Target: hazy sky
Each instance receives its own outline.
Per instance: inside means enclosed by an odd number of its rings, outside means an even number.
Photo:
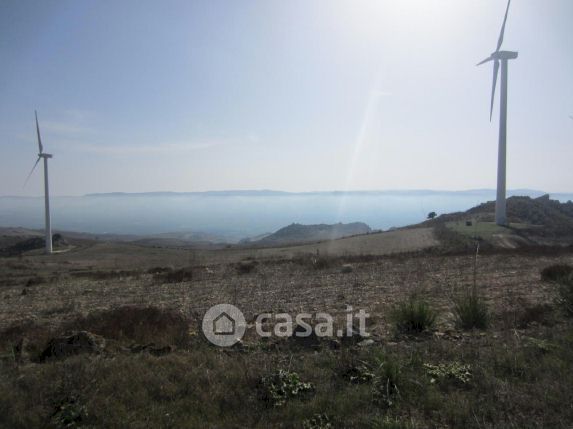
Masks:
[[[41,195],[41,168],[23,191],[22,185],[37,156],[33,111],[38,108],[45,149],[55,155],[50,165],[52,193],[60,196],[95,192],[190,191],[233,189],[274,189],[292,191],[348,189],[459,189],[495,187],[499,102],[490,125],[489,112],[492,65],[474,66],[494,50],[505,8],[505,0],[440,0],[336,1],[332,0],[188,1],[40,1],[4,0],[0,2],[0,195]],[[573,192],[573,74],[573,0],[513,0],[503,48],[521,53],[510,65],[508,187]]]

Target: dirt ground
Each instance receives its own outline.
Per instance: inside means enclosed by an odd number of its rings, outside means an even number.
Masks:
[[[53,327],[68,318],[102,309],[108,309],[123,305],[150,305],[179,310],[186,315],[201,317],[210,306],[221,303],[235,303],[245,314],[248,321],[263,312],[311,312],[324,311],[342,317],[348,305],[372,314],[371,330],[374,335],[387,336],[386,312],[392,304],[414,291],[424,294],[441,311],[439,321],[441,328],[448,329],[453,325],[452,299],[473,284],[474,256],[440,256],[418,255],[351,259],[352,272],[343,272],[344,258],[322,257],[327,263],[319,269],[310,262],[316,255],[311,245],[276,249],[201,251],[144,248],[120,243],[94,243],[81,245],[68,252],[49,256],[35,255],[18,258],[0,258],[0,329],[27,319]],[[476,283],[497,316],[501,317],[514,307],[551,302],[554,298],[554,287],[540,280],[540,269],[557,262],[573,264],[573,255],[549,256],[508,255],[486,255],[478,257]],[[191,267],[193,279],[177,283],[166,283],[147,273],[148,268],[157,267]],[[244,258],[254,259],[256,263],[252,272],[240,274],[235,263]],[[373,235],[362,237],[366,240],[381,240]],[[354,249],[360,249],[367,244],[360,243]],[[339,255],[346,254],[347,247],[344,252],[331,252]]]

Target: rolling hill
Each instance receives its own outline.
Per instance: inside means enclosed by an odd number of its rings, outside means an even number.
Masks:
[[[346,224],[340,223],[332,225],[323,224],[311,225],[304,225],[295,223],[280,229],[274,233],[255,241],[250,242],[254,244],[270,245],[274,246],[279,245],[321,241],[330,240],[357,235],[369,234],[372,231],[370,227],[364,223],[360,222],[355,222]]]

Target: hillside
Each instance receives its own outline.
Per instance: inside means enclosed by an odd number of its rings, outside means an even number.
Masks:
[[[536,232],[551,236],[557,236],[563,234],[573,234],[573,202],[569,201],[565,203],[550,199],[549,195],[545,195],[537,198],[523,197],[512,197],[507,200],[507,210],[509,222],[527,224],[536,227],[542,226],[544,228],[532,228],[532,232]],[[491,201],[480,205],[466,212],[471,215],[492,215],[495,211],[495,202]]]
[[[432,226],[436,229],[438,237],[441,241],[456,241],[451,232],[471,238],[478,238],[491,245],[498,247],[513,248],[530,245],[571,245],[573,241],[573,202],[569,201],[565,203],[550,199],[549,194],[536,198],[517,196],[507,198],[507,210],[509,225],[505,227],[500,227],[494,223],[495,201],[488,201],[466,211],[442,215],[434,219],[423,222],[419,226],[425,227]]]
[[[330,240],[356,235],[366,234],[371,232],[371,228],[363,222],[355,222],[346,224],[340,223],[332,225],[323,224],[313,225],[305,225],[294,223],[275,232],[255,242],[258,244],[272,245],[289,244]]]
[[[477,261],[477,280],[489,322],[485,328],[466,329],[459,322],[453,299],[462,298],[475,280],[474,255],[446,255],[428,252],[380,258],[385,249],[397,250],[400,243],[420,246],[422,235],[433,241],[433,228],[412,228],[299,246],[256,248],[227,248],[215,251],[140,247],[132,243],[100,241],[49,256],[34,252],[18,257],[0,257],[0,424],[1,428],[72,427],[112,428],[121,427],[346,428],[565,428],[573,419],[571,404],[573,380],[572,321],[563,313],[558,286],[542,277],[548,266],[568,267],[573,263],[573,254],[482,254]],[[334,332],[345,326],[350,309],[367,312],[367,339],[357,335],[343,337],[259,337],[254,322],[259,314],[315,314],[310,326],[316,329],[320,312],[333,318]],[[212,305],[233,302],[249,322],[243,341],[225,350],[213,345],[202,335],[203,317]],[[415,295],[435,318],[422,332],[402,332],[404,324],[395,315]],[[281,320],[274,318],[262,327],[271,331]]]

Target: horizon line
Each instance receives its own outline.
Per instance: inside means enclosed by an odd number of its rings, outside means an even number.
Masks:
[[[100,192],[72,195],[52,195],[51,198],[70,198],[93,197],[118,196],[141,196],[182,195],[231,194],[239,195],[242,194],[249,194],[253,196],[266,193],[270,194],[295,195],[340,194],[367,194],[400,193],[449,193],[447,194],[478,192],[495,192],[495,188],[475,188],[451,190],[441,189],[407,188],[409,189],[389,189],[367,190],[324,190],[302,191],[287,191],[272,189],[231,189],[217,190],[195,191],[153,191],[131,192],[120,191]],[[542,190],[526,188],[507,189],[507,193],[526,192],[532,194],[546,195],[559,194],[573,194],[573,191],[559,191],[549,192]],[[43,194],[30,196],[22,195],[0,195],[0,198],[44,198]]]

